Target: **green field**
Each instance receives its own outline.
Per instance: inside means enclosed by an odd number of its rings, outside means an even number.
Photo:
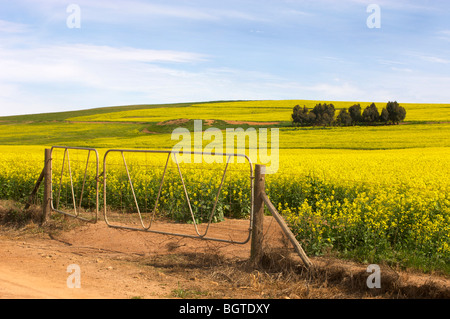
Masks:
[[[203,120],[203,128],[216,127],[222,130],[229,128],[279,128],[279,172],[267,176],[267,191],[274,204],[285,217],[307,252],[312,255],[332,254],[365,262],[383,262],[403,267],[450,272],[450,104],[401,104],[407,111],[405,122],[399,125],[310,127],[295,128],[291,126],[290,116],[295,105],[313,107],[316,103],[328,101],[285,100],[281,101],[245,101],[123,106],[68,112],[7,117],[0,117],[0,198],[25,201],[42,169],[44,148],[56,145],[92,147],[101,149],[101,153],[110,148],[170,149],[178,142],[171,139],[172,130],[182,126],[192,131],[195,119]],[[219,198],[219,213],[226,217],[246,217],[250,188],[238,174],[232,174],[226,182],[226,194]],[[190,191],[199,221],[210,206],[211,189],[216,189],[214,173],[205,173],[196,169],[189,178],[194,182]],[[145,170],[140,168],[138,158],[132,169],[133,178],[142,190],[138,199],[150,207],[148,200],[157,192],[158,169],[150,169],[162,164],[159,160],[144,158],[149,168]],[[166,189],[162,208],[171,218],[184,219],[178,212],[184,209],[180,186],[174,179],[171,189]],[[121,210],[133,204],[130,197],[120,195],[110,197],[110,204]],[[111,187],[119,194],[126,194],[126,179],[112,181]],[[336,109],[352,106],[355,102],[335,102]],[[81,188],[82,178],[78,176],[75,182],[77,190]],[[85,195],[86,205],[92,205],[90,197]],[[380,111],[386,103],[375,102]],[[363,108],[372,102],[359,102]],[[61,153],[55,160],[61,162]]]

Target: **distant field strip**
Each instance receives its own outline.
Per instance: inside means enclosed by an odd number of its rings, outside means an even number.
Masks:
[[[251,101],[210,103],[194,104],[191,106],[167,107],[162,106],[154,108],[135,110],[120,111],[102,114],[73,117],[67,119],[68,121],[111,122],[159,122],[171,120],[176,118],[199,119],[210,119],[236,121],[254,121],[258,122],[277,121],[291,121],[292,108],[296,105],[305,106],[312,109],[316,103],[319,103],[323,101],[298,100],[284,100],[280,101]],[[406,121],[450,121],[450,104],[416,104],[400,103],[407,109],[407,114]],[[325,101],[328,103],[333,103],[336,109],[347,108],[357,102]],[[386,102],[378,102],[376,104],[380,111],[386,104]],[[359,102],[363,109],[372,102]]]
[[[448,124],[409,124],[405,125],[338,127],[316,128],[312,127],[302,128],[280,128],[279,149],[309,149],[313,148],[348,149],[394,149],[413,148],[450,147],[450,123]],[[159,149],[171,149],[179,140],[171,140],[171,133],[147,134],[146,130],[160,129],[156,124],[154,128],[144,124],[135,124],[125,125],[118,123],[75,123],[48,122],[44,123],[22,124],[0,124],[0,145],[54,145],[96,147],[117,147]],[[205,140],[202,145],[206,145],[211,141]],[[204,124],[204,130],[208,127]]]

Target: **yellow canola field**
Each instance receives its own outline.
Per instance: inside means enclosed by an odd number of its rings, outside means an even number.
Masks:
[[[365,258],[380,258],[379,254],[391,255],[406,251],[430,263],[449,264],[450,250],[450,148],[430,148],[422,149],[367,151],[296,150],[281,153],[280,174],[267,178],[270,197],[288,221],[296,234],[310,250],[319,253],[329,248],[347,252],[358,250]]]

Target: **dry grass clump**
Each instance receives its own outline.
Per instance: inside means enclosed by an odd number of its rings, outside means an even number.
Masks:
[[[192,285],[198,289],[200,282],[213,284],[214,289],[209,288],[207,296],[213,298],[229,295],[231,290],[236,298],[310,299],[379,298],[397,299],[442,298],[450,298],[450,288],[431,279],[423,281],[413,280],[387,266],[381,266],[381,288],[367,288],[367,279],[370,274],[362,265],[331,258],[314,259],[315,267],[313,271],[306,269],[298,258],[288,249],[266,249],[261,261],[256,267],[250,260],[238,259],[227,259],[217,253],[192,253],[168,255],[154,259],[151,265],[174,273],[178,271],[189,272],[188,277],[192,279]],[[203,291],[208,288],[202,287]]]
[[[0,201],[0,225],[4,225],[13,228],[21,228],[30,223],[39,223],[40,213],[39,208],[35,206],[30,207],[28,210],[24,210],[18,203],[11,201]]]

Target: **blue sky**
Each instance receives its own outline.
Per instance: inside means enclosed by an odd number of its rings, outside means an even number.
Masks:
[[[390,100],[424,103],[450,103],[450,1],[318,0],[241,0],[237,1],[187,0],[172,1],[138,0],[79,0],[62,1],[0,0],[0,115],[8,115],[62,111],[116,105],[166,103],[221,100],[284,99],[300,99],[384,102]],[[366,21],[373,12],[366,12],[370,3],[380,7],[380,28],[369,28]],[[66,20],[74,21],[68,8],[73,3],[80,9],[80,28],[69,28]]]

